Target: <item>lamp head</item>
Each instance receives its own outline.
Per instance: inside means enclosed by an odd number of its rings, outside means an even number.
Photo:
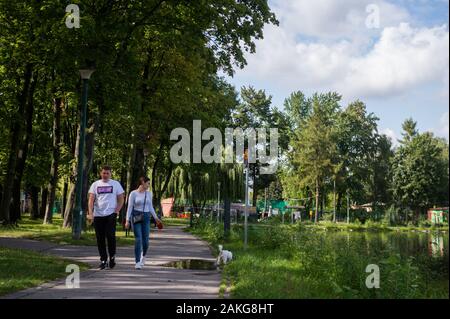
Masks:
[[[84,80],[88,80],[90,79],[92,74],[93,74],[95,70],[91,69],[83,69],[79,71],[80,73],[81,78]]]

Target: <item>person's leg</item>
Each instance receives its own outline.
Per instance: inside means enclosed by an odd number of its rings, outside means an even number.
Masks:
[[[149,245],[150,224],[150,217],[148,216],[147,215],[142,225],[142,236],[143,256],[145,257],[147,254],[148,249]]]
[[[110,259],[114,259],[116,254],[116,226],[117,214],[112,214],[106,218],[106,235],[108,243],[108,250]]]
[[[100,257],[101,262],[107,262],[106,241],[105,243],[106,231],[105,232],[106,219],[103,217],[95,217],[94,220],[94,225],[96,236],[98,249]]]
[[[136,263],[140,262],[141,255],[142,239],[142,224],[140,223],[133,225],[133,230],[135,238],[135,259]]]

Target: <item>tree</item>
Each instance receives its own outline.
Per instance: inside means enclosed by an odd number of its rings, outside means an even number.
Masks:
[[[305,125],[303,129],[299,131],[293,142],[293,152],[291,156],[294,164],[297,166],[301,181],[304,186],[309,186],[315,190],[315,203],[316,207],[315,222],[318,223],[319,201],[320,189],[324,184],[327,178],[331,177],[335,165],[332,160],[336,157],[337,148],[334,139],[334,133],[330,125],[330,105],[325,103],[328,99],[323,95],[314,95],[312,102],[312,113]]]
[[[403,140],[399,142],[403,143],[407,143],[411,141],[414,137],[418,135],[417,124],[411,117],[404,122],[402,126],[404,133],[402,133],[403,139]]]
[[[365,104],[360,101],[355,101],[349,105],[346,109],[338,114],[335,124],[336,135],[335,134],[338,151],[335,162],[339,164],[339,170],[335,172],[335,176],[337,192],[337,211],[340,212],[342,205],[342,200],[348,191],[351,197],[355,202],[366,203],[370,198],[367,193],[374,183],[369,183],[374,166],[378,149],[377,145],[379,138],[377,122],[378,118],[372,113],[367,112]],[[364,185],[372,185],[366,189]]]
[[[67,201],[64,225],[69,226],[73,201],[76,160],[78,153],[80,87],[79,68],[95,67],[96,71],[90,83],[88,129],[86,142],[83,192],[85,195],[88,181],[96,175],[97,166],[108,162],[115,167],[130,190],[139,175],[147,173],[145,169],[151,166],[156,195],[163,196],[174,167],[167,161],[158,159],[165,158],[170,147],[168,137],[172,127],[190,127],[193,119],[202,119],[209,125],[219,126],[230,119],[230,110],[233,106],[234,89],[216,75],[220,69],[232,76],[235,67],[245,67],[244,51],[255,52],[255,40],[262,39],[264,24],[279,24],[265,0],[234,1],[222,0],[209,1],[205,0],[193,1],[184,0],[112,1],[103,0],[80,3],[82,29],[68,29],[64,23],[63,15],[66,4],[55,0],[40,2],[0,0],[0,124],[0,173],[0,219],[7,223],[18,217],[16,206],[21,188],[30,188],[34,199],[38,198],[37,189],[41,189],[42,206],[48,206],[46,221],[50,221],[50,213],[60,181],[64,180]],[[49,111],[62,99],[61,114]],[[35,177],[31,168],[40,172]]]
[[[434,137],[432,133],[427,133],[411,135],[411,131],[407,131],[405,135],[410,137],[410,139],[406,139],[404,144],[398,148],[392,162],[392,188],[394,199],[398,207],[409,208],[415,212],[416,219],[428,209],[433,206],[444,202],[448,202],[448,192],[444,195],[448,188],[448,162],[444,156],[446,149],[441,140]],[[410,128],[407,124],[405,127]]]

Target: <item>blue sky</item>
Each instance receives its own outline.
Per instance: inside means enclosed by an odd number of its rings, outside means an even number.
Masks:
[[[449,0],[269,0],[270,4],[280,22],[280,27],[269,26],[265,27],[265,39],[257,42],[257,54],[247,56],[248,66],[243,70],[238,70],[233,78],[228,80],[238,88],[250,85],[264,90],[273,97],[273,106],[282,107],[284,99],[293,91],[300,90],[309,95],[314,92],[337,91],[343,95],[343,106],[358,98],[366,103],[369,111],[380,117],[379,130],[391,137],[394,143],[401,135],[401,125],[405,119],[411,117],[417,120],[420,131],[433,131],[437,136],[449,138],[449,91],[448,87],[449,67]]]

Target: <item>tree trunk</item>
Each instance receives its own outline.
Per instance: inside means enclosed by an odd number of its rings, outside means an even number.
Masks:
[[[75,183],[71,183],[70,185],[69,192],[67,197],[67,201],[64,214],[64,219],[63,228],[67,228],[71,227],[72,223],[72,213],[73,207],[75,200]]]
[[[62,198],[61,213],[63,219],[64,217],[65,211],[67,203],[68,189],[68,185],[67,181],[64,181],[63,194]]]
[[[336,203],[337,218],[335,219],[338,219],[338,215],[339,217],[341,212],[342,206],[342,196],[343,196],[342,192],[338,191],[337,194],[337,205]]]
[[[123,152],[122,163],[122,167],[120,177],[120,182],[124,189],[125,190],[127,190],[128,186],[127,185],[127,170],[126,166],[127,160],[127,152]],[[123,207],[120,213],[119,218],[119,223],[124,225],[126,213],[126,205],[123,205]],[[129,193],[127,191],[126,195],[127,197]]]
[[[17,223],[21,218],[21,182],[19,182],[19,178],[21,181],[22,177],[18,175],[23,175],[16,171],[13,187],[12,199],[10,207],[10,223],[13,224],[17,224]],[[23,162],[20,158],[23,155],[19,155],[19,160],[18,162]]]
[[[127,168],[127,186],[126,191],[128,195],[130,194],[133,189],[137,188],[137,181],[133,181],[133,170],[135,159],[135,153],[136,149],[134,143],[130,148],[128,163]]]
[[[41,190],[41,202],[39,216],[42,219],[44,219],[45,215],[46,208],[47,204],[48,194],[48,189],[45,187],[44,186]]]
[[[90,181],[89,180],[89,176],[92,170],[94,161],[93,159],[94,155],[95,137],[97,125],[99,123],[94,123],[92,127],[91,127],[86,135],[86,144],[85,142],[86,147],[85,152],[86,150],[83,172],[83,184],[81,192],[82,194],[82,210],[84,215],[83,217],[84,219],[88,208],[87,202],[89,186]],[[85,223],[83,223],[83,227],[85,227]]]
[[[145,172],[144,167],[145,163],[144,162],[144,152],[143,147],[139,146],[136,149],[134,164],[132,171],[132,183],[137,189],[138,185],[138,181],[140,177],[145,176]]]
[[[30,87],[27,98],[27,101],[24,113],[25,119],[25,126],[26,124],[25,134],[23,138],[23,141],[19,149],[19,154],[16,165],[13,189],[13,201],[11,213],[11,222],[14,223],[21,219],[21,189],[22,181],[26,164],[30,144],[32,139],[33,125],[34,103],[34,93],[36,88],[37,82],[37,73],[32,75]]]
[[[75,201],[75,185],[75,180],[77,173],[77,165],[75,164],[72,168],[71,181],[69,189],[69,194],[67,200],[64,216],[64,222],[63,227],[66,228],[70,227],[72,223],[72,212],[74,207]],[[80,126],[78,126],[77,132],[77,136],[75,144],[75,147],[74,158],[78,158],[79,147],[80,137]]]
[[[36,220],[39,218],[39,188],[35,186],[31,186],[30,188],[31,202],[32,207],[31,210],[31,219]]]
[[[320,204],[321,202],[320,207],[320,211],[322,216],[323,216],[325,204],[325,193],[324,189],[321,196],[320,197],[321,199]]]
[[[50,180],[48,186],[48,192],[49,196],[45,215],[44,224],[52,224],[53,210],[58,179],[58,169],[60,157],[60,153],[61,127],[61,112],[62,98],[59,97],[54,99],[53,104],[53,111],[54,115],[53,126],[53,155],[50,174]]]
[[[19,147],[23,132],[24,114],[32,76],[32,64],[27,64],[25,68],[23,89],[22,90],[18,97],[18,112],[16,115],[11,127],[10,146],[6,171],[6,176],[4,180],[2,199],[0,206],[0,220],[2,220],[4,224],[10,224],[10,207],[13,191],[16,168],[17,161],[20,155],[19,152]]]

